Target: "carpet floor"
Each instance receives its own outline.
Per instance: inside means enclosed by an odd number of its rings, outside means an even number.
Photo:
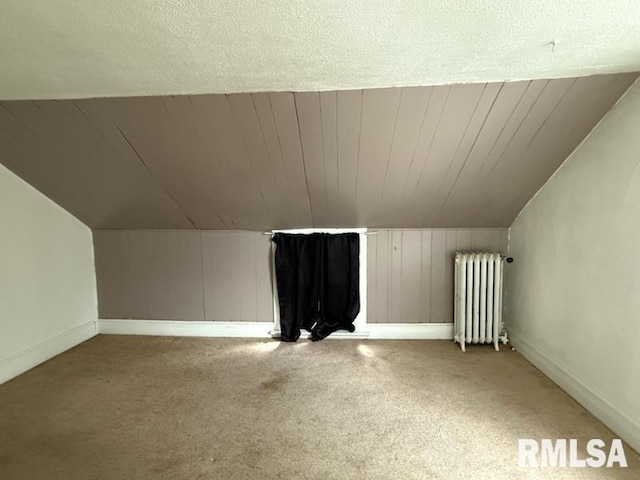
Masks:
[[[0,480],[146,479],[421,479],[640,479],[640,457],[625,443],[628,468],[518,468],[517,445],[518,438],[577,438],[582,450],[589,438],[601,438],[609,445],[615,435],[524,359],[509,348],[497,353],[487,346],[470,347],[464,355],[451,341],[365,341],[335,340],[289,344],[263,340],[113,336],[99,336],[0,386]]]

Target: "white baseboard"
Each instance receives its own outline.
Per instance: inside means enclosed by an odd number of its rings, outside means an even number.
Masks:
[[[98,334],[96,321],[92,320],[87,322],[32,346],[20,352],[5,358],[0,359],[0,384],[5,382],[83,342]]]
[[[122,319],[99,319],[98,324],[99,334],[143,335],[156,336],[214,337],[267,338],[271,338],[270,332],[272,327],[272,323],[262,322],[227,322],[193,321],[150,320]]]
[[[369,339],[420,339],[443,340],[453,340],[453,323],[422,323],[420,324],[368,324],[367,327],[370,332]]]
[[[585,408],[633,448],[640,453],[640,421],[632,418],[623,413],[589,386],[571,369],[552,359],[522,338],[518,333],[510,329],[509,334],[511,343],[518,352],[553,381]]]
[[[101,334],[147,335],[154,336],[187,336],[212,337],[268,338],[277,337],[278,333],[272,331],[273,324],[264,322],[226,322],[192,321],[143,320],[99,319],[98,324],[98,329]],[[362,330],[354,332],[336,332],[327,338],[331,339],[445,339],[449,340],[453,338],[453,324],[369,324]]]

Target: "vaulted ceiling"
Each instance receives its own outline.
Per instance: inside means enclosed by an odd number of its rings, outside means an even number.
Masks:
[[[420,227],[507,227],[530,198],[582,140],[636,78],[638,74],[617,74],[575,78],[498,83],[297,93],[256,93],[0,102],[0,161],[94,229],[266,229],[317,226]]]
[[[469,2],[465,0],[423,0],[322,2],[259,0],[96,1],[25,0],[0,3],[0,161],[94,229],[264,229],[319,226],[418,227],[505,227],[636,78],[640,66],[640,1],[602,2],[563,0]]]

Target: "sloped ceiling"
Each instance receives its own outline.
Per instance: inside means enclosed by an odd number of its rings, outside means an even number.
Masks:
[[[333,2],[258,0],[183,0],[161,1],[137,0],[21,0],[0,2],[0,99],[51,99],[119,96],[278,91],[307,91],[505,81],[569,77],[640,70],[640,2],[631,0],[605,1],[579,0],[502,0],[480,1],[456,0],[345,0]]]
[[[637,77],[635,73],[563,79],[426,87],[414,87],[304,93],[261,93],[44,101],[0,101],[0,161],[94,229],[268,229],[315,226],[422,227],[508,227],[518,212]]]

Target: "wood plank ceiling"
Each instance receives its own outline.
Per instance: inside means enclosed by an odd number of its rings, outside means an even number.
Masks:
[[[97,229],[238,229],[259,230],[313,226],[422,227],[508,227],[519,211],[631,84],[638,74],[620,74],[576,78],[498,83],[303,93],[259,93],[47,101],[0,101],[0,161],[91,227]]]

